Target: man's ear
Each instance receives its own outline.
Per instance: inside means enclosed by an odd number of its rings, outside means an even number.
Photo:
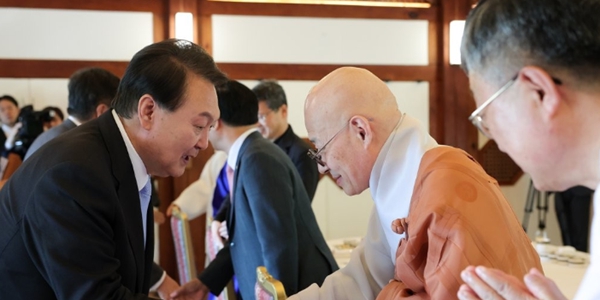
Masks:
[[[526,66],[520,70],[518,81],[520,80],[526,84],[526,86],[532,89],[537,93],[539,102],[541,103],[535,104],[544,110],[544,115],[551,118],[555,115],[563,100],[561,95],[558,90],[558,83],[544,70],[538,67],[532,66]]]
[[[284,118],[287,119],[288,112],[288,108],[286,104],[284,104],[278,109],[281,110],[281,113]]]
[[[141,127],[148,130],[151,128],[157,116],[156,115],[158,108],[157,104],[151,95],[145,94],[138,100],[137,114]]]
[[[107,105],[102,103],[96,106],[95,114],[96,118],[103,114],[105,112],[109,110],[111,108]]]
[[[373,133],[369,123],[368,119],[362,116],[354,116],[350,119],[350,123],[349,125],[351,129],[353,135],[359,138],[362,142],[365,149],[369,146],[372,141],[373,137]]]

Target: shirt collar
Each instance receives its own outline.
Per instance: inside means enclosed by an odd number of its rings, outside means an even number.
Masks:
[[[229,150],[227,162],[228,166],[235,170],[238,156],[241,147],[246,138],[252,133],[258,130],[256,129],[258,128],[251,128],[245,132],[240,135],[235,141]]]
[[[138,188],[138,192],[142,190],[149,178],[146,168],[141,158],[133,146],[129,138],[119,117],[116,112],[112,109],[112,114],[116,124],[123,139],[125,143],[127,150],[134,172]]]
[[[7,135],[14,133],[12,132],[16,133],[17,130],[21,127],[21,123],[19,122],[17,123],[14,124],[16,125],[10,126],[6,124],[2,124],[2,129],[5,133]]]
[[[68,118],[70,120],[77,126],[81,125],[82,123],[82,122],[78,120],[78,119],[71,115],[69,115]],[[117,124],[119,124],[118,122]]]

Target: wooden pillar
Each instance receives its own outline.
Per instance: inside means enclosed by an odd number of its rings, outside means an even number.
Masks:
[[[165,212],[170,204],[180,195],[182,191],[199,178],[199,176],[206,162],[215,151],[209,145],[209,149],[200,152],[196,158],[192,159],[186,168],[185,172],[181,177],[173,178],[172,177],[162,178],[158,179],[158,191],[161,202],[160,211]],[[178,12],[189,12],[194,14],[194,42],[198,43],[198,4],[197,0],[166,0],[168,8],[163,21],[167,26],[164,31],[166,32],[165,38],[175,38],[175,14]],[[170,276],[178,280],[178,274],[173,239],[170,223],[168,221],[159,227],[160,243],[159,247],[160,255],[160,264]],[[206,219],[203,214],[202,216],[191,221],[190,225],[194,250],[196,266],[198,273],[204,269],[205,261],[205,230]]]
[[[473,5],[473,0],[446,0],[438,2],[441,7],[440,12],[440,28],[438,28],[438,38],[439,44],[438,49],[438,53],[442,58],[440,61],[440,72],[441,86],[438,87],[438,96],[441,102],[444,120],[437,125],[443,124],[444,137],[442,141],[445,144],[461,148],[477,158],[478,149],[477,146],[478,135],[477,130],[468,120],[469,115],[475,108],[475,104],[470,90],[467,76],[458,65],[450,65],[449,60],[449,46],[450,42],[449,29],[450,22],[454,20],[465,20],[467,15]]]

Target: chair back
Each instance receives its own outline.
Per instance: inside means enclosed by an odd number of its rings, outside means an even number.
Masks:
[[[174,243],[180,284],[182,285],[197,277],[197,273],[196,275],[195,261],[190,229],[187,214],[183,213],[179,208],[174,207],[172,211],[171,223],[171,227]]]
[[[209,225],[206,232],[206,237],[205,239],[206,243],[207,265],[213,260],[214,260],[217,254],[221,249],[217,247],[212,235],[212,232]],[[233,280],[230,280],[227,285],[220,295],[216,296],[209,297],[210,300],[236,300],[236,295]]]
[[[264,266],[259,266],[256,271],[257,273],[257,281],[255,287],[255,295],[257,300],[284,300],[287,298],[283,284],[278,280],[272,277]]]

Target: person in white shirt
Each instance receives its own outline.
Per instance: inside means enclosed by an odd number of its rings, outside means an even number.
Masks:
[[[207,229],[211,229],[210,233],[214,242],[215,251],[210,251],[208,239],[209,237],[207,232],[206,253],[208,254],[218,252],[224,245],[221,237],[218,231],[222,223],[218,221],[213,221],[213,218],[218,211],[221,205],[229,193],[229,187],[226,181],[226,177],[224,181],[220,177],[227,159],[227,153],[217,150],[209,159],[206,163],[199,178],[184,190],[177,199],[173,201],[166,211],[166,216],[171,216],[172,207],[177,207],[187,214],[189,219],[194,219],[203,214],[207,213],[206,223]],[[207,255],[207,263],[209,258]]]
[[[477,108],[469,118],[481,132],[495,140],[501,150],[507,153],[525,172],[530,174],[537,189],[560,191],[579,185],[593,189],[600,185],[600,141],[598,128],[600,128],[600,24],[597,19],[600,14],[600,0],[482,0],[470,13],[466,22],[462,46],[463,68],[467,73]],[[516,278],[494,269],[470,266],[461,275],[465,283],[458,292],[459,299],[565,299],[553,281],[547,278],[538,270],[533,269],[523,278]],[[591,263],[574,299],[600,299],[600,216],[600,196],[597,192],[594,198],[595,214],[591,231]]]
[[[4,95],[0,97],[0,122],[2,127],[2,131],[0,134],[0,142],[2,145],[3,155],[5,156],[6,152],[12,149],[14,145],[15,138],[22,124],[17,123],[20,111],[18,103],[15,98],[9,95]]]

